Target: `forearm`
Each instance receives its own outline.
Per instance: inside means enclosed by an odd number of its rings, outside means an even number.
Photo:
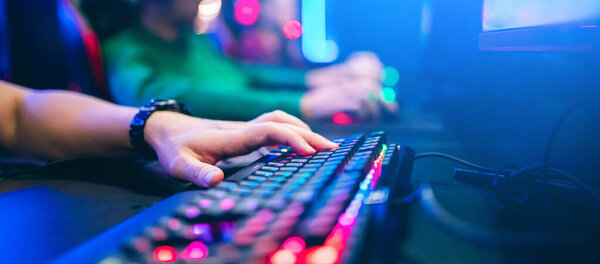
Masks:
[[[87,96],[67,92],[53,91],[38,91],[36,92],[27,92],[23,97],[21,105],[17,113],[15,143],[11,150],[17,153],[26,153],[42,159],[54,159],[77,155],[124,156],[132,155],[133,151],[128,140],[128,131],[130,122],[137,109],[118,106]]]

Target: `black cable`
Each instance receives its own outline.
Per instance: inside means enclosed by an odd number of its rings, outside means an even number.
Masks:
[[[542,192],[545,197],[547,196],[547,189],[545,181],[546,175],[549,165],[549,158],[553,142],[560,128],[565,121],[573,112],[579,108],[579,106],[572,106],[565,111],[558,119],[553,126],[547,140],[546,141],[543,148],[543,152],[541,164],[540,169],[540,173],[539,178],[542,183]]]
[[[440,152],[425,152],[423,153],[417,154],[414,158],[415,160],[430,157],[435,157],[447,159],[475,169],[482,171],[494,173],[502,173],[507,171],[487,167],[476,164],[462,159],[452,155]]]
[[[505,170],[500,170],[483,166],[470,162],[449,154],[438,152],[426,152],[415,155],[415,160],[430,157],[435,157],[447,159],[472,168],[479,169],[477,170],[493,173],[505,173],[509,171]],[[586,192],[595,199],[600,202],[600,197],[586,184],[581,181],[576,177],[564,171],[554,168],[546,168],[546,169],[564,177],[574,183],[580,189]],[[541,172],[541,165],[535,165],[529,166],[522,169],[510,172],[509,180],[513,180],[517,179],[522,180],[530,173],[537,171]],[[545,178],[537,176],[529,180],[530,183],[535,182],[536,178],[542,183],[544,197],[546,194],[545,186],[546,188]],[[499,199],[504,202],[509,202],[501,197],[506,197],[497,189],[496,189]],[[521,204],[525,202],[526,198],[520,202]],[[551,145],[553,139],[548,141]],[[555,135],[557,133],[551,133],[551,135]],[[514,201],[510,204],[514,205]]]

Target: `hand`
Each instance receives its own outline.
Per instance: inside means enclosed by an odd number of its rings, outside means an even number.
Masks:
[[[222,170],[212,164],[227,157],[246,154],[262,146],[283,144],[291,147],[300,154],[314,154],[316,150],[337,148],[338,145],[311,131],[307,125],[298,119],[281,111],[277,111],[265,114],[249,122],[231,122],[200,119],[172,112],[162,111],[153,114],[148,120],[144,134],[146,140],[156,152],[160,163],[164,170],[176,178],[189,181],[204,187],[214,186],[223,180],[224,175]]]
[[[328,118],[338,112],[345,112],[355,114],[360,119],[378,119],[380,116],[380,111],[379,104],[382,103],[379,98],[382,86],[377,82],[365,79],[361,79],[353,82],[345,82],[308,91],[301,99],[301,110],[302,114],[305,119],[317,119]]]
[[[381,80],[383,65],[379,59],[374,53],[368,52],[355,52],[349,56],[349,57],[345,62],[314,70],[309,71],[306,76],[306,84],[310,89],[337,84],[341,82],[352,81],[359,79],[365,79],[377,82],[381,82]]]

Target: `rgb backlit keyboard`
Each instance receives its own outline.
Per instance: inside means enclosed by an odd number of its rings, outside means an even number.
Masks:
[[[211,189],[192,190],[181,192],[150,208],[57,259],[55,263],[94,263],[111,264],[134,263],[338,263],[361,263],[365,261],[385,260],[393,249],[394,234],[399,217],[389,202],[406,188],[410,174],[414,152],[408,148],[386,143],[386,135],[382,132],[375,132],[367,135],[360,134],[331,140],[341,146],[337,149],[324,150],[312,155],[299,155],[289,147],[281,146],[226,179]]]

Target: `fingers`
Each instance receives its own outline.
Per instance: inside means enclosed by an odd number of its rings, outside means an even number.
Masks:
[[[289,129],[293,130],[297,133],[301,135],[307,142],[310,145],[314,148],[319,150],[324,149],[335,149],[339,147],[339,145],[330,141],[324,137],[318,134],[311,131],[293,126],[291,126],[287,125]]]
[[[173,159],[167,166],[168,169],[171,175],[182,180],[187,180],[201,187],[210,187],[215,185],[222,181],[224,177],[223,171],[217,167],[200,161],[193,155],[187,154],[181,154],[180,156]]]
[[[267,122],[253,125],[243,130],[241,130],[232,143],[232,145],[236,145],[245,146],[247,152],[259,147],[267,145],[284,145],[289,146],[297,152],[304,155],[313,154],[316,152],[315,148],[320,149],[338,147],[332,144],[322,137],[318,137],[313,133],[305,129],[273,122]]]
[[[284,123],[310,130],[310,127],[305,123],[298,118],[279,110],[277,110],[272,112],[264,114],[260,116],[255,119],[250,121],[250,123],[256,123],[271,122]]]

